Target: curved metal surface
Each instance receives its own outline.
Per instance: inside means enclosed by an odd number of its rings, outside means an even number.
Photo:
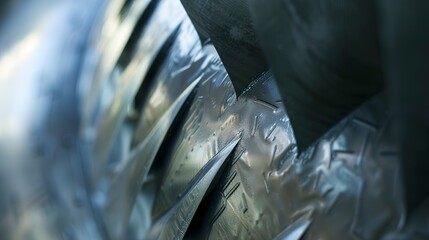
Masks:
[[[281,228],[280,223],[269,225],[266,218],[275,219],[277,214],[269,215],[262,212],[260,208],[262,204],[268,204],[263,200],[265,196],[272,196],[274,190],[269,186],[267,181],[271,174],[269,170],[278,166],[285,156],[291,156],[296,155],[296,147],[291,126],[281,102],[274,80],[270,73],[266,74],[256,81],[240,96],[235,104],[225,111],[226,116],[231,115],[235,117],[235,121],[230,121],[228,125],[219,128],[226,128],[226,133],[238,129],[243,131],[243,137],[233,156],[234,160],[228,171],[224,174],[223,179],[214,194],[208,205],[211,206],[207,211],[202,225],[204,230],[196,233],[195,238],[208,237],[212,239],[226,238],[251,239],[268,239],[277,235]],[[235,225],[227,224],[234,221]]]
[[[184,126],[184,130],[178,135],[178,140],[172,149],[171,160],[157,199],[155,203],[155,215],[174,204],[176,199],[193,175],[195,170],[200,164],[204,165],[208,155],[216,153],[225,143],[225,138],[243,130],[243,138],[233,155],[233,167],[243,161],[247,163],[245,169],[240,172],[228,169],[229,175],[223,175],[223,185],[222,189],[224,198],[221,202],[226,205],[218,207],[224,209],[229,206],[227,202],[233,199],[242,207],[251,203],[255,194],[243,191],[243,185],[260,183],[264,185],[265,174],[262,169],[268,165],[277,165],[281,158],[293,148],[293,135],[288,121],[275,90],[275,85],[270,74],[266,74],[246,91],[233,105],[226,102],[233,102],[223,95],[225,88],[232,88],[231,83],[227,84],[223,78],[213,78],[200,86],[195,102],[192,106]],[[226,221],[233,221],[230,216],[221,216],[222,211],[215,215]],[[278,233],[280,229],[271,228],[272,236]],[[248,173],[250,168],[256,170],[258,174]],[[250,180],[245,182],[240,182],[239,178]],[[228,105],[220,111],[219,106]],[[250,236],[243,234],[239,236],[245,238]],[[213,223],[205,222],[205,227]],[[248,234],[257,234],[249,230]],[[268,235],[258,235],[263,238]],[[231,229],[235,227],[228,225]]]
[[[143,100],[139,109],[135,109],[140,113],[140,118],[137,124],[133,139],[133,145],[137,144],[143,140],[148,133],[158,121],[158,120],[171,105],[194,80],[202,76],[207,66],[212,61],[212,55],[203,53],[201,45],[199,41],[198,36],[192,24],[188,19],[184,19],[178,30],[177,36],[171,46],[171,49],[167,55],[164,62],[156,76],[150,85],[141,93]]]
[[[78,141],[78,110],[76,90],[84,52],[90,30],[99,11],[103,11],[102,1],[60,1],[40,0],[38,1],[12,1],[11,7],[2,20],[0,31],[0,118],[0,229],[2,239],[57,239],[62,238],[97,239],[101,237],[97,224],[93,218],[93,213],[89,203],[81,167],[81,159]]]
[[[288,158],[278,169],[274,169],[267,183],[275,194],[266,199],[267,203],[265,212],[267,215],[276,214],[281,222],[292,224],[303,219],[311,220],[311,225],[306,232],[303,239],[319,238],[324,239],[382,239],[392,235],[400,236],[405,226],[412,227],[407,222],[400,179],[398,152],[394,143],[395,139],[391,133],[391,120],[379,97],[370,101],[334,128],[307,151],[298,158]],[[427,234],[427,228],[424,233],[413,232],[413,238],[417,238],[419,234]],[[272,208],[280,203],[283,208]]]
[[[94,124],[100,102],[100,96],[108,87],[108,82],[111,77],[120,57],[123,52],[128,41],[129,41],[133,31],[137,31],[137,23],[152,0],[146,0],[133,1],[123,0],[114,0],[109,3],[102,19],[99,24],[94,27],[93,38],[94,46],[90,53],[88,61],[86,63],[87,74],[81,82],[81,93],[85,103],[82,107],[84,123],[90,125]],[[129,6],[123,5],[127,2]]]
[[[429,202],[411,216],[405,212],[399,170],[398,154],[391,131],[391,122],[380,97],[372,100],[335,127],[307,151],[298,157],[293,132],[272,75],[268,72],[255,81],[237,98],[231,82],[212,45],[201,47],[192,25],[185,19],[182,8],[167,0],[161,2],[151,19],[133,59],[124,71],[117,69],[118,77],[109,78],[99,89],[103,95],[100,99],[99,122],[90,123],[90,113],[78,108],[78,71],[82,62],[82,55],[98,1],[84,3],[89,7],[82,10],[82,1],[45,1],[21,4],[24,8],[0,28],[0,34],[9,36],[1,41],[0,76],[0,203],[2,237],[19,239],[28,236],[44,239],[73,238],[81,239],[124,238],[131,209],[138,198],[157,190],[157,182],[145,177],[152,163],[164,160],[156,157],[163,142],[167,160],[158,193],[154,201],[153,215],[162,218],[152,229],[160,238],[173,236],[178,238],[249,239],[429,239]],[[131,107],[144,77],[165,42],[178,28],[177,37],[159,70],[148,87],[140,116]],[[97,160],[95,172],[88,172],[96,181],[89,193],[82,170],[93,157]],[[220,184],[208,187],[227,156],[232,156],[219,178]],[[24,27],[8,34],[12,21],[25,21]],[[170,129],[181,110],[186,110],[178,119],[183,125]],[[113,3],[108,11],[118,14],[119,1]],[[140,15],[145,6],[139,5],[130,16]],[[210,192],[209,197],[195,196],[194,191]],[[201,216],[197,211],[204,211],[203,218],[191,220],[192,216]],[[135,208],[148,209],[153,206],[141,206],[139,201]]]
[[[110,90],[111,96],[109,96],[109,91],[106,89],[101,99],[101,111],[99,121],[95,127],[87,126],[85,132],[95,133],[93,147],[94,160],[91,164],[91,176],[94,186],[107,174],[107,167],[109,153],[113,150],[111,148],[114,139],[124,121],[128,111],[132,106],[133,101],[136,94],[155,58],[168,39],[176,30],[182,21],[185,15],[184,11],[179,2],[166,0],[160,2],[149,22],[147,27],[144,31],[136,49],[135,53],[130,62],[123,71],[118,69],[119,72],[113,75],[106,84],[110,84]],[[87,136],[91,138],[94,136]]]
[[[141,143],[132,150],[129,155],[129,159],[125,159],[118,165],[113,174],[117,174],[109,184],[106,199],[102,199],[102,202],[106,201],[105,204],[101,203],[104,213],[103,217],[106,222],[106,229],[110,232],[109,235],[114,239],[122,239],[125,233],[124,231],[127,225],[131,209],[140,190],[158,151],[170,127],[181,107],[199,81],[201,79],[196,79],[179,97],[164,114],[159,120],[157,124]],[[101,193],[96,193],[101,195],[105,194],[102,188]]]
[[[339,0],[316,2],[304,0],[272,0],[268,1],[248,0],[247,4],[255,31],[261,48],[277,81],[284,104],[290,112],[289,116],[294,127],[299,151],[303,151],[344,118],[364,103],[384,89],[384,80],[381,42],[379,38],[381,25],[378,21],[382,6],[373,1],[352,1],[343,2]]]
[[[161,186],[159,198],[155,200],[154,215],[156,216],[170,208],[175,202],[177,198],[185,189],[188,183],[199,170],[203,166],[218,152],[219,148],[224,146],[226,139],[221,140],[225,142],[219,142],[216,135],[211,128],[212,125],[220,125],[221,121],[217,121],[218,117],[221,118],[225,110],[235,102],[235,92],[229,79],[218,58],[213,60],[213,64],[210,64],[205,71],[193,103],[189,108],[189,112],[185,117],[186,121],[179,135],[179,140],[173,143],[173,147],[167,158],[171,160],[164,175],[165,177]],[[238,133],[238,130],[227,134],[232,134],[224,137],[232,136]],[[196,133],[202,132],[205,134],[197,137]],[[213,90],[220,94],[214,94],[210,91]]]
[[[136,109],[128,113],[119,129],[119,135],[110,141],[114,142],[114,151],[109,160],[110,167],[108,177],[102,181],[100,187],[94,195],[94,203],[100,210],[108,236],[115,239],[120,239],[124,238],[131,210],[142,186],[145,178],[155,158],[162,143],[165,139],[177,114],[181,111],[186,100],[197,85],[209,73],[205,70],[207,65],[211,63],[213,53],[203,53],[196,33],[189,20],[184,20],[179,27],[177,35],[159,70],[152,79],[148,79],[149,83],[143,93],[144,97],[141,104],[141,113]],[[151,223],[141,223],[146,226]],[[155,17],[158,10],[155,9]],[[133,96],[127,98],[134,99]],[[135,104],[131,102],[129,106]]]
[[[418,216],[411,216],[407,224],[400,178],[398,152],[392,135],[389,117],[384,109],[384,104],[377,98],[368,103],[333,129],[314,146],[297,158],[295,146],[291,146],[289,152],[277,165],[248,168],[261,161],[260,157],[253,157],[238,160],[236,172],[239,177],[240,186],[243,186],[245,194],[254,194],[244,203],[243,199],[230,197],[224,202],[225,190],[214,202],[220,207],[212,212],[213,218],[205,223],[212,224],[210,238],[216,239],[222,236],[229,238],[249,239],[272,238],[281,228],[287,228],[279,237],[286,239],[292,238],[296,233],[288,228],[305,229],[301,239],[378,239],[396,237],[401,238],[405,225],[412,230],[407,230],[407,239],[428,238],[428,229],[421,230],[421,226],[428,223],[428,219],[413,220]],[[242,223],[235,228],[227,224],[231,221]],[[428,211],[416,213],[421,216],[428,214]],[[224,181],[231,186],[229,179]],[[268,156],[267,152],[261,156]]]
[[[226,105],[225,90],[232,86],[223,79],[214,77],[202,83],[190,111],[185,118],[184,128],[179,132],[168,156],[170,161],[155,202],[154,212],[155,216],[173,206],[195,174],[225,143],[224,138],[243,130],[243,137],[232,156],[233,160],[229,170],[223,175],[221,183],[206,204],[210,206],[206,211],[203,219],[198,219],[198,229],[190,228],[185,236],[198,239],[206,237],[213,239],[268,239],[276,237],[280,239],[375,239],[405,236],[415,238],[427,236],[427,229],[421,230],[428,220],[420,217],[426,213],[419,213],[407,223],[402,196],[397,154],[391,133],[389,117],[380,100],[375,99],[368,103],[333,129],[314,146],[298,157],[295,143],[289,121],[282,105],[272,76],[268,73],[256,82],[234,103],[220,111],[218,107]]]
[[[188,187],[182,195],[177,201],[175,205],[160,217],[160,219],[155,222],[150,231],[146,239],[182,239],[197,209],[210,186],[214,184],[213,181],[216,176],[220,171],[222,167],[226,163],[232,152],[240,140],[240,134],[233,139],[211,159],[207,162],[195,176],[188,185]]]

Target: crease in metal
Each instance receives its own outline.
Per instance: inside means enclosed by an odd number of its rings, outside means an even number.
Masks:
[[[153,225],[146,239],[150,240],[161,239],[182,239],[200,203],[213,180],[230,155],[241,138],[241,134],[238,134],[204,166],[199,171],[189,184],[187,189],[175,205],[160,217]]]

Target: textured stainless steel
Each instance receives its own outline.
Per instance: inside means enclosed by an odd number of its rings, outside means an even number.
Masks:
[[[226,211],[233,211],[242,216],[243,211],[247,216],[260,214],[251,212],[257,193],[253,189],[246,191],[250,184],[255,187],[263,186],[264,194],[271,192],[267,185],[267,179],[270,173],[266,170],[269,166],[276,167],[286,154],[293,154],[295,147],[291,128],[277,92],[271,75],[267,73],[249,87],[235,102],[234,95],[225,95],[227,88],[232,89],[231,82],[226,78],[213,78],[206,82],[201,84],[195,101],[192,106],[179,139],[172,148],[171,161],[160,189],[159,197],[155,201],[155,215],[172,206],[198,168],[204,165],[218,149],[223,147],[229,137],[242,131],[243,137],[234,153],[228,173],[222,177],[221,198],[212,203],[215,206],[219,205],[216,212],[209,211],[206,220],[200,220],[203,227],[217,229],[219,222],[231,231],[236,231],[243,219],[236,219],[231,215],[221,214],[234,202],[239,208]],[[257,229],[238,232],[233,235],[225,235],[213,230],[212,237],[216,239],[227,236],[231,238],[238,237],[245,239],[251,237],[268,238],[275,235],[280,231],[279,227],[274,226],[262,232]],[[249,219],[245,219],[243,226],[251,228]],[[231,221],[237,223],[232,225],[221,223]]]
[[[228,78],[215,77],[202,82],[181,130],[169,154],[170,161],[155,202],[154,215],[159,215],[174,205],[198,170],[223,146],[230,135],[243,130],[243,137],[232,156],[233,160],[230,169],[223,175],[221,183],[210,198],[202,218],[197,220],[199,229],[188,229],[189,238],[232,239],[268,239],[276,237],[280,239],[373,239],[399,237],[406,233],[408,238],[428,237],[428,230],[421,227],[428,223],[428,219],[417,216],[411,216],[410,224],[407,224],[401,189],[397,152],[391,133],[389,116],[380,97],[369,102],[338,125],[298,158],[292,130],[276,89],[273,77],[268,73],[251,85],[248,90],[235,101],[225,96],[232,87]]]
[[[233,139],[211,159],[203,166],[191,181],[182,196],[177,200],[176,204],[160,217],[153,225],[146,239],[182,239],[184,236],[189,225],[206,193],[210,186],[214,184],[213,180],[220,171],[221,167],[226,163],[234,149],[240,140],[242,134],[239,134]]]
[[[159,120],[152,130],[129,154],[129,158],[124,160],[116,167],[113,179],[108,188],[106,198],[101,205],[103,213],[103,217],[106,222],[107,228],[111,237],[115,239],[123,239],[130,214],[130,212],[140,190],[158,151],[172,123],[183,104],[199,81],[197,78],[175,101]],[[102,188],[100,193],[95,193],[102,195],[106,194]]]
[[[223,239],[429,239],[429,202],[413,215],[405,213],[398,156],[391,131],[391,121],[380,96],[370,101],[348,117],[298,157],[293,131],[271,72],[266,72],[255,81],[238,97],[217,53],[211,44],[202,46],[197,34],[178,1],[160,0],[154,8],[149,1],[114,1],[96,10],[100,1],[56,1],[42,0],[37,2],[18,1],[20,11],[13,12],[1,27],[0,59],[0,230],[2,237],[20,239],[30,236],[39,239],[77,238],[82,239],[202,238]],[[145,11],[149,11],[146,24],[133,49],[127,56],[129,63],[122,65],[118,60],[134,27]],[[15,21],[23,21],[22,28],[13,29]],[[91,29],[101,30],[88,38]],[[82,61],[83,50],[87,51],[86,61]],[[100,12],[104,14],[99,22],[96,17]],[[86,67],[79,78],[82,63]]]
[[[226,135],[222,135],[222,142],[220,142],[214,130],[225,122],[225,127],[230,122],[235,121],[234,117],[223,119],[223,114],[236,100],[235,92],[229,79],[218,58],[213,63],[209,65],[204,77],[201,81],[197,94],[194,101],[190,107],[179,138],[170,149],[171,153],[166,157],[171,158],[165,174],[165,178],[161,185],[159,198],[156,199],[155,203],[154,216],[158,215],[166,211],[173,206],[177,198],[186,188],[188,183],[203,166],[226,144],[226,140],[240,131],[232,128],[225,129]],[[228,133],[226,130],[232,130]],[[215,94],[211,91],[216,91]]]
[[[131,211],[138,196],[146,204],[145,208],[150,208],[151,204],[146,201],[152,197],[147,195],[137,196],[145,178],[156,156],[161,145],[175,118],[198,83],[212,74],[213,69],[205,69],[213,60],[214,51],[208,46],[203,50],[194,28],[188,19],[182,21],[178,18],[170,21],[177,21],[177,35],[172,41],[173,42],[154,77],[147,80],[143,94],[144,98],[136,110],[134,95],[138,94],[138,89],[133,89],[131,95],[126,97],[129,101],[126,105],[128,111],[121,122],[117,122],[118,134],[105,136],[104,142],[109,141],[113,144],[112,149],[105,160],[109,166],[103,179],[94,192],[93,196],[95,207],[100,213],[100,217],[104,222],[104,228],[110,238],[121,239],[129,235],[127,228]],[[154,32],[160,17],[165,18],[166,5],[160,4],[153,14],[153,21],[148,23],[153,25],[147,27],[147,31],[154,34],[144,34],[141,41],[160,42],[165,41],[169,36],[163,33],[156,35]],[[149,221],[137,226],[133,223],[134,228],[144,228],[152,223]],[[135,221],[139,222],[138,218],[146,218],[150,211],[140,214]],[[174,11],[184,11],[180,8],[175,8]],[[144,236],[144,230],[139,235]],[[176,29],[168,28],[172,31],[176,31]],[[143,64],[136,67],[147,66]],[[157,46],[163,45],[156,42]],[[150,49],[142,48],[146,51]],[[155,58],[155,53],[151,58]]]
[[[302,155],[298,158],[289,158],[282,164],[281,168],[275,171],[268,180],[268,184],[276,195],[266,199],[268,206],[275,206],[280,203],[282,208],[267,207],[266,214],[276,214],[280,222],[287,222],[289,226],[299,221],[307,220],[311,222],[311,226],[306,231],[304,239],[377,239],[392,238],[403,239],[401,232],[408,228],[414,229],[419,226],[428,224],[429,219],[412,220],[428,213],[421,212],[414,216],[408,216],[404,209],[398,154],[391,128],[392,122],[380,95],[366,104],[339,124]],[[428,238],[428,228],[417,231],[406,230],[410,235],[405,239]]]

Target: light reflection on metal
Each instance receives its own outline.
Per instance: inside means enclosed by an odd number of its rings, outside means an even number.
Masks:
[[[19,42],[18,42],[7,52],[2,56],[0,56],[0,73],[1,79],[0,83],[4,83],[0,87],[6,87],[5,82],[10,79],[13,75],[17,73],[19,68],[29,59],[36,49],[37,45],[39,44],[40,38],[40,32],[32,32]]]
[[[93,112],[97,106],[100,95],[108,83],[107,83],[111,77],[119,58],[125,47],[133,31],[139,29],[134,29],[140,17],[141,17],[152,0],[146,0],[132,1],[128,11],[125,14],[125,16],[121,16],[121,10],[125,1],[116,0],[109,4],[109,8],[106,12],[105,21],[99,36],[93,36],[95,37],[99,37],[96,42],[95,51],[98,53],[96,57],[94,52],[91,57],[99,58],[95,71],[89,75],[86,85],[87,90],[85,91],[86,97],[83,109],[85,115],[93,116]]]
[[[182,239],[196,211],[213,180],[227,160],[230,156],[231,153],[239,142],[241,134],[238,134],[223,148],[211,159],[198,172],[188,185],[187,189],[177,201],[175,205],[160,217],[153,225],[146,239],[150,240],[163,239],[167,240],[170,239]]]
[[[103,216],[105,219],[108,231],[110,236],[115,239],[119,239],[123,238],[132,207],[143,184],[145,178],[165,137],[167,132],[180,109],[199,81],[201,79],[196,79],[181,95],[164,114],[159,120],[157,124],[150,132],[141,143],[132,150],[128,159],[119,163],[115,172],[115,176],[107,192],[106,199],[106,205],[102,206]]]
[[[298,240],[302,239],[303,236],[309,227],[312,221],[308,220],[300,221],[298,220],[290,225],[277,236],[273,239],[276,240]]]
[[[347,118],[307,151],[298,158],[292,129],[272,76],[268,73],[260,77],[238,99],[218,56],[210,45],[201,47],[190,22],[185,18],[182,10],[169,1],[162,1],[150,21],[131,62],[126,69],[110,69],[118,75],[109,79],[100,79],[100,88],[96,87],[95,103],[79,116],[76,95],[77,73],[82,63],[80,57],[96,5],[89,1],[44,1],[42,7],[30,2],[28,7],[42,9],[43,21],[29,22],[22,35],[14,36],[16,45],[0,57],[0,191],[1,211],[5,219],[0,225],[5,238],[31,236],[45,238],[67,237],[81,239],[96,239],[102,237],[105,229],[112,238],[123,238],[133,203],[173,120],[192,91],[198,89],[184,119],[184,124],[177,129],[180,133],[169,149],[170,161],[154,206],[154,213],[165,217],[172,223],[180,220],[181,207],[186,207],[187,194],[202,184],[206,188],[208,182],[197,181],[213,175],[202,175],[214,157],[233,155],[211,201],[215,207],[206,213],[207,219],[201,219],[201,227],[208,227],[209,238],[227,237],[241,239],[274,237],[296,239],[318,236],[330,239],[359,237],[363,238],[412,239],[419,233],[425,238],[428,234],[427,204],[406,222],[401,190],[397,151],[391,148],[388,115],[378,99],[373,100]],[[134,96],[163,43],[180,26],[178,36],[151,88],[141,114],[129,114]],[[113,172],[103,169],[112,156],[110,145],[116,148],[117,132],[125,135],[126,148],[132,148],[131,155],[118,160]],[[96,184],[88,186],[82,171],[95,157],[100,161],[95,166]],[[108,45],[110,37],[121,27],[109,16],[113,22],[106,25],[103,49]],[[82,146],[95,139],[77,134],[80,127],[97,134],[95,148]],[[138,4],[124,31],[128,34],[138,15],[146,8]],[[128,114],[140,119],[133,128],[125,124]],[[116,1],[111,11],[118,15],[121,1]],[[240,143],[229,140],[242,131]],[[181,237],[184,233],[184,229],[162,229],[180,232]],[[99,119],[93,123],[89,120],[93,114]],[[187,214],[194,215],[195,209],[191,209]],[[190,219],[182,222],[188,227]],[[81,165],[82,155],[87,162]],[[232,221],[238,224],[232,226],[227,224]],[[77,119],[82,116],[83,126]],[[88,8],[80,8],[85,3]],[[170,209],[167,215],[161,214]]]
[[[107,99],[107,102],[102,102],[99,121],[95,127],[96,136],[94,140],[94,145],[93,149],[94,159],[91,172],[91,178],[95,187],[106,173],[108,156],[111,150],[113,140],[125,118],[129,107],[132,102],[150,67],[156,56],[169,37],[173,34],[181,22],[181,20],[184,16],[184,11],[179,2],[174,5],[175,1],[162,1],[148,24],[148,28],[144,30],[141,40],[138,43],[135,54],[118,79],[112,81],[119,81],[115,84],[111,85],[113,94],[112,99]],[[91,126],[86,127],[91,128]]]

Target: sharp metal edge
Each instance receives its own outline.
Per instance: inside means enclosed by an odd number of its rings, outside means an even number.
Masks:
[[[133,138],[133,145],[137,144],[145,139],[147,135],[162,115],[171,105],[174,101],[192,81],[194,79],[204,73],[205,68],[209,62],[211,55],[200,56],[201,48],[200,42],[197,34],[192,24],[189,19],[185,19],[180,26],[176,39],[165,61],[154,79],[154,84],[149,87],[150,93],[146,94],[147,98],[142,105],[140,114],[140,118],[135,128],[135,132]],[[153,103],[163,101],[160,104]]]
[[[111,2],[109,8],[107,11],[105,22],[101,27],[101,39],[98,43],[98,49],[96,50],[100,52],[100,62],[95,71],[88,88],[85,101],[84,110],[85,121],[89,124],[94,113],[97,104],[100,104],[102,90],[105,89],[106,83],[110,76],[124,48],[136,25],[138,20],[143,14],[151,2],[151,0],[147,0],[134,2],[130,8],[130,11],[124,20],[120,21],[119,16],[121,10],[125,2],[125,0]]]
[[[159,218],[152,227],[146,239],[150,240],[155,239],[182,239],[197,209],[214,178],[219,171],[226,160],[240,140],[241,138],[241,134],[237,134],[234,138],[209,161],[197,174],[189,184],[189,186],[182,196],[174,206]]]
[[[281,233],[274,238],[274,240],[298,240],[302,239],[303,236],[311,224],[311,220],[305,219],[307,220],[299,220],[295,222],[282,231]]]
[[[112,182],[107,192],[106,201],[102,210],[106,218],[106,228],[113,230],[109,235],[116,239],[122,237],[125,229],[132,206],[144,180],[166,135],[177,114],[189,96],[200,80],[198,77],[181,95],[161,118],[158,123],[143,142],[136,147],[132,152],[129,159],[120,164],[117,169],[118,174]]]
[[[106,170],[107,159],[113,139],[125,117],[128,109],[138,89],[157,54],[162,47],[164,43],[174,32],[180,24],[181,20],[184,16],[184,10],[176,7],[177,4],[169,4],[169,1],[165,1],[164,4],[159,6],[157,13],[143,35],[152,36],[143,38],[137,51],[137,54],[129,64],[125,70],[120,80],[114,97],[108,109],[104,112],[96,129],[97,134],[94,143],[93,151],[94,155],[94,164],[92,170],[92,179],[94,187],[99,182]],[[171,11],[172,11],[166,17],[166,12]]]

